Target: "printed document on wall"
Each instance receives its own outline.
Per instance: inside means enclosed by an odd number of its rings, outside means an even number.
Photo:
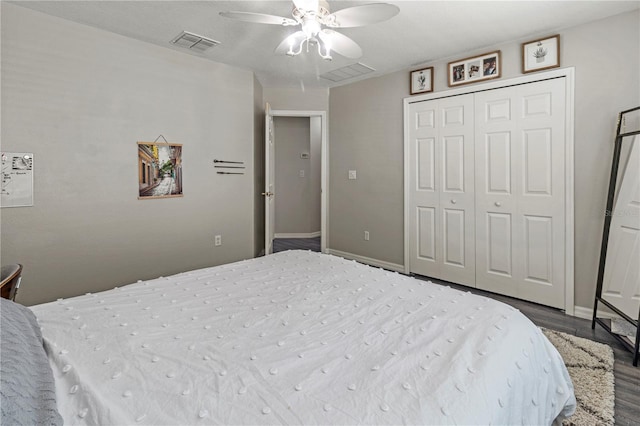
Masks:
[[[0,202],[0,207],[16,207],[33,206],[33,153],[1,152],[2,170],[2,178]]]

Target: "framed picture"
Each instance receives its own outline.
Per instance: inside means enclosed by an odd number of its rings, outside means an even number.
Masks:
[[[429,67],[423,69],[412,71],[410,74],[410,94],[412,95],[422,93],[433,92],[433,82],[434,76],[433,67]]]
[[[479,55],[448,63],[448,83],[449,87],[472,83],[485,80],[497,78],[501,77],[501,61],[500,50]]]
[[[182,145],[170,143],[138,142],[138,167],[139,199],[151,199],[173,197],[182,197]]]
[[[560,47],[559,34],[545,38],[522,43],[522,73],[528,73],[560,66]]]

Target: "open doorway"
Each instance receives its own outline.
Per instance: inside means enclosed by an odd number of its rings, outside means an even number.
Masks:
[[[325,252],[326,248],[326,191],[324,191],[326,179],[326,113],[310,111],[280,111],[267,109],[267,129],[265,140],[265,254],[292,249],[301,249]]]
[[[280,116],[274,117],[273,130],[275,138],[275,187],[277,191],[277,197],[275,201],[275,223],[273,247],[274,252],[297,249],[320,251],[321,229],[321,175],[320,171],[321,163],[321,117],[300,117]]]

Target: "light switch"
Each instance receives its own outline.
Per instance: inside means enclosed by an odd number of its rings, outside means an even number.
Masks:
[[[305,176],[305,170],[299,170],[299,176],[300,178],[304,178]]]
[[[354,180],[358,177],[357,176],[356,170],[349,170],[348,173],[348,177],[350,180]]]

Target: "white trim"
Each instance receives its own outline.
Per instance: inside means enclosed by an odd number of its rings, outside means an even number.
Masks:
[[[477,85],[404,98],[403,102],[404,142],[404,258],[403,273],[410,274],[409,225],[409,199],[410,183],[409,179],[410,149],[408,115],[409,105],[418,102],[472,93],[482,91],[535,82],[548,79],[562,77],[566,78],[566,85],[565,150],[565,257],[565,293],[564,302],[565,312],[569,315],[574,315],[575,268],[574,211],[574,133],[575,71],[574,66],[550,71],[532,74],[505,80],[499,80]]]
[[[592,320],[593,311],[593,307],[589,308],[580,306],[575,306],[574,309],[574,313],[572,316],[579,318]],[[569,315],[568,312],[567,315]]]
[[[574,205],[575,201],[574,194],[574,110],[575,69],[572,67],[565,69],[565,87],[566,91],[565,98],[566,106],[565,111],[566,115],[565,126],[565,227],[565,311],[567,315],[575,315],[574,308],[574,300],[575,296],[574,287],[575,275],[574,264],[575,260],[574,249],[575,240],[574,231]]]
[[[404,266],[402,265],[362,256],[346,252],[344,252],[332,249],[328,249],[327,253],[333,255],[347,259],[352,260],[372,266],[378,267],[393,271],[400,272],[404,272]]]
[[[328,134],[327,111],[291,110],[271,110],[269,114],[273,117],[277,116],[292,117],[321,117],[321,228],[320,232],[321,240],[321,252],[327,253],[327,234],[328,190],[329,187],[328,182]]]
[[[593,311],[593,307],[589,307],[575,306],[574,308],[574,312],[573,316],[585,319],[592,320]],[[607,306],[600,305],[598,311],[598,318],[612,319],[613,318],[621,318],[616,314],[612,312],[608,312]]]
[[[274,234],[274,238],[289,238],[296,239],[309,238],[313,238],[320,237],[321,235],[321,231],[316,231],[318,232],[304,233],[276,233]]]
[[[410,275],[410,224],[409,226],[410,217],[409,192],[411,189],[409,174],[409,169],[411,160],[409,135],[410,131],[409,126],[409,106],[410,104],[407,98],[405,98],[403,107],[404,145],[404,268],[403,272]]]

